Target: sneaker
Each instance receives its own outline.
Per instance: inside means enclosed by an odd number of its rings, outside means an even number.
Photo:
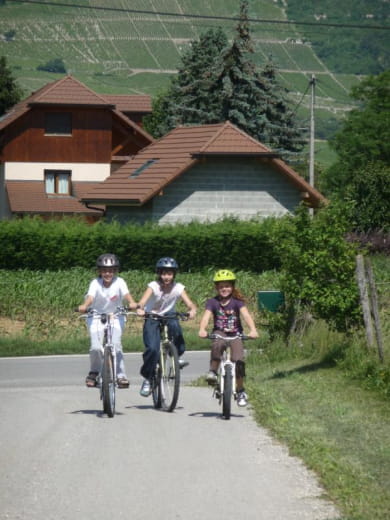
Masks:
[[[97,382],[98,372],[89,372],[89,373],[86,378],[85,382],[87,387],[93,387],[97,386]]]
[[[150,380],[145,379],[142,384],[140,391],[140,395],[146,397],[147,397],[151,394],[152,388],[151,390],[151,385],[149,381]]]
[[[247,406],[248,402],[248,400],[247,402],[248,397],[244,390],[241,390],[237,392],[237,402],[238,406],[243,407]]]
[[[215,384],[217,381],[217,375],[215,371],[211,370],[207,373],[206,377],[206,381],[210,384]]]
[[[181,358],[179,358],[179,368],[181,369],[189,365],[189,362]]]
[[[117,380],[118,388],[122,389],[130,387],[129,386],[129,381],[125,376],[121,376],[117,378]]]

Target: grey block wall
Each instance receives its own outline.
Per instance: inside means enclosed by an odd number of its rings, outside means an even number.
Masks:
[[[242,219],[247,219],[257,216],[264,217],[281,215],[294,212],[301,199],[299,190],[283,175],[271,166],[269,162],[253,158],[246,159],[238,158],[225,158],[208,159],[198,164],[164,189],[162,194],[157,196],[145,207],[137,208],[124,207],[120,208],[108,208],[107,214],[108,218],[115,216],[120,221],[134,220],[141,222],[151,220],[162,223],[188,222],[193,220],[206,221],[215,221],[227,215],[233,215]]]

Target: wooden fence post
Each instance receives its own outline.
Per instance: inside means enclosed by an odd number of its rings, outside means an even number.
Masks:
[[[380,321],[378,305],[378,299],[374,276],[372,267],[370,259],[366,257],[366,271],[369,285],[369,289],[372,314],[374,319],[375,330],[378,349],[379,360],[383,363],[384,359],[383,340],[382,335]]]
[[[374,343],[374,337],[372,325],[368,294],[365,273],[364,263],[364,259],[363,255],[358,254],[356,258],[356,275],[360,293],[360,301],[362,306],[363,316],[365,327],[366,332],[367,344],[368,348],[372,348]]]

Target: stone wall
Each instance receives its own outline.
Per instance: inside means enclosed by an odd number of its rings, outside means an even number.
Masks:
[[[272,166],[272,162],[253,158],[246,159],[240,158],[224,158],[209,159],[199,162],[196,166],[184,173],[176,180],[169,185],[146,206],[138,208],[125,207],[117,208],[108,208],[107,214],[108,218],[116,217],[120,221],[132,220],[141,221],[151,220],[163,223],[188,222],[192,220],[209,221],[215,221],[226,215],[233,215],[242,219],[247,219],[257,216],[264,217],[281,215],[294,212],[301,199],[299,190],[282,174]]]

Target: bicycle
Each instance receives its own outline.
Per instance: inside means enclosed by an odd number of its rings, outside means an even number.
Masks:
[[[180,373],[179,358],[177,349],[173,342],[169,337],[168,328],[168,323],[170,319],[180,319],[182,322],[188,320],[189,314],[177,312],[166,314],[159,314],[152,312],[145,312],[144,318],[157,320],[159,323],[161,340],[160,341],[160,356],[153,376],[151,382],[153,402],[156,409],[163,409],[164,411],[171,412],[175,409],[179,397],[180,379]]]
[[[243,334],[237,334],[234,336],[223,336],[217,333],[207,334],[206,339],[222,339],[225,343],[225,347],[220,362],[217,374],[217,382],[208,384],[214,387],[213,392],[213,397],[216,397],[222,405],[222,416],[227,420],[229,420],[231,416],[231,404],[232,398],[237,399],[236,382],[236,363],[231,360],[231,353],[230,342],[237,339],[240,339],[244,341],[253,339]]]
[[[112,342],[112,332],[114,320],[121,316],[126,316],[131,313],[124,307],[118,307],[114,313],[99,313],[94,309],[88,309],[86,313],[80,316],[80,319],[99,319],[104,326],[103,333],[103,340],[101,349],[103,354],[103,359],[101,371],[97,377],[97,387],[100,388],[100,398],[103,404],[103,412],[107,414],[111,419],[115,414],[115,403],[117,382],[116,371],[116,350]]]

